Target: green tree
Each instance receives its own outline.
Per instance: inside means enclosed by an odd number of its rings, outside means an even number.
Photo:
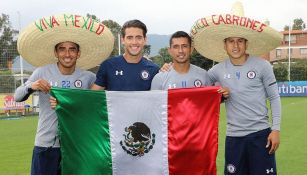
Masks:
[[[13,61],[13,60],[18,54],[16,47],[17,49],[17,43],[16,39],[15,39],[18,32],[17,30],[12,29],[11,24],[10,26],[9,16],[5,14],[2,14],[0,17],[0,69],[8,69],[9,64],[8,63]]]
[[[157,64],[161,67],[164,63],[168,63],[172,61],[172,59],[169,53],[168,52],[168,47],[163,47],[165,48],[161,48],[159,51],[159,54],[158,55],[151,58],[153,61],[153,62]]]
[[[213,65],[213,61],[201,55],[195,50],[194,50],[191,56],[191,63],[202,68],[206,70],[209,70]]]
[[[301,59],[290,59],[292,60],[291,67],[291,71],[290,76],[291,81],[306,81],[307,79],[307,60]],[[273,68],[275,76],[278,82],[279,81],[287,81],[288,79],[288,64],[283,64],[284,61],[282,60],[278,61],[280,62],[275,63]]]
[[[306,26],[305,25],[304,20],[303,22],[302,18],[297,18],[293,20],[292,30],[304,30]]]
[[[148,57],[150,55],[151,49],[151,45],[145,45],[143,51],[144,56]]]
[[[279,64],[275,64],[273,68],[274,73],[277,80],[278,81],[287,81],[288,77],[288,73],[287,66],[286,64],[278,63]]]
[[[161,56],[159,55],[155,55],[157,56],[150,57],[150,58],[153,62],[161,67],[163,64],[163,60]]]
[[[163,63],[164,65],[164,63],[168,63],[172,61],[172,58],[168,51],[168,47],[163,47],[165,48],[161,48],[159,52],[160,57],[161,56]]]
[[[306,27],[306,25],[302,19],[303,18],[297,18],[293,20],[293,22],[291,30],[304,30]],[[289,31],[289,25],[285,25],[284,27],[284,31]]]
[[[98,16],[94,15],[88,13],[85,15],[89,18],[93,18],[92,19],[97,21],[100,22],[100,19],[96,17]]]

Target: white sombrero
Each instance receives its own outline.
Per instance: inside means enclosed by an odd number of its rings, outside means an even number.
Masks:
[[[282,38],[282,34],[267,25],[256,20],[244,17],[242,4],[240,2],[236,2],[233,7],[232,14],[213,15],[208,17],[202,18],[196,21],[191,30],[191,35],[193,39],[193,43],[196,50],[202,55],[209,59],[219,62],[224,60],[228,56],[224,49],[224,39],[230,37],[239,37],[244,38],[248,40],[248,47],[246,52],[251,55],[260,56],[268,52],[281,45]]]
[[[68,41],[79,44],[81,52],[81,55],[77,62],[77,67],[84,69],[88,69],[96,66],[109,56],[113,49],[114,43],[114,37],[110,30],[103,24],[96,20],[78,15],[68,14],[62,14],[58,15],[50,16],[39,19],[28,26],[20,33],[17,43],[19,54],[31,64],[34,66],[40,66],[57,62],[57,59],[54,54],[54,48],[57,43]]]

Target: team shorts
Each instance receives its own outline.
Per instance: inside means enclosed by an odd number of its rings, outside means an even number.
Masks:
[[[272,129],[268,128],[268,129],[263,130],[241,137],[235,137],[227,136],[225,143],[225,165],[224,174],[227,175],[276,175],[276,167],[275,154],[269,154],[270,147],[266,149],[267,139]]]
[[[35,146],[33,150],[32,160],[31,171],[31,175],[59,175],[61,174],[60,167],[61,156],[60,152],[60,148],[45,147],[41,147]]]

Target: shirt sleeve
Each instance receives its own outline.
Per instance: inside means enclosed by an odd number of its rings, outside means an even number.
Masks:
[[[96,77],[95,84],[100,86],[102,87],[106,87],[107,89],[107,61],[104,61],[99,68],[98,73],[97,71]]]
[[[41,69],[39,68],[37,69],[36,69],[25,83],[16,89],[14,94],[14,98],[16,102],[19,102],[27,100],[30,95],[35,91],[31,89],[32,83],[39,79]]]
[[[205,82],[205,86],[212,86],[213,84],[210,79],[209,75],[207,71],[204,71]]]
[[[280,96],[278,92],[278,88],[275,76],[273,70],[271,66],[267,61],[266,64],[265,64],[262,76],[263,76],[263,84],[264,84],[267,97],[270,102],[271,109],[272,113],[272,130],[280,130],[281,116],[281,103]]]
[[[208,73],[208,84],[213,85],[218,81],[215,73],[216,67],[215,65],[213,68],[212,66],[212,68],[208,70],[207,75]]]
[[[89,80],[90,86],[89,87],[93,84],[95,83],[96,79],[96,75],[94,73],[90,72],[90,82]]]
[[[161,78],[160,73],[159,73],[155,75],[151,83],[151,90],[162,90],[162,82]]]

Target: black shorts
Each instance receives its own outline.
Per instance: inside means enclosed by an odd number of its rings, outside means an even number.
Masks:
[[[60,175],[60,161],[61,159],[60,148],[45,147],[41,147],[35,146],[33,150],[32,160],[31,171],[31,175]]]
[[[241,137],[233,137],[227,136],[225,144],[225,165],[224,174],[227,175],[276,175],[276,163],[274,154],[269,154],[270,147],[266,149],[267,139],[272,129],[266,129]]]

